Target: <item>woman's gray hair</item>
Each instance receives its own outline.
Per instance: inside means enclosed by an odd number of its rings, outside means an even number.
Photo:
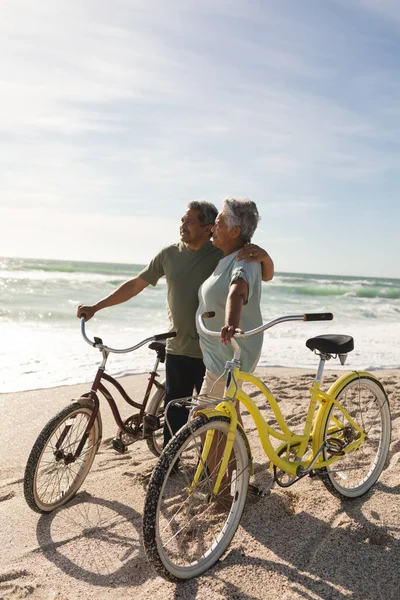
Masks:
[[[218,211],[216,207],[212,203],[205,201],[192,201],[186,206],[190,210],[197,210],[199,214],[198,213],[198,218],[201,224],[201,225],[205,226],[210,224],[213,225],[215,221]]]
[[[258,222],[260,218],[256,204],[248,198],[238,198],[226,197],[222,203],[222,209],[226,215],[227,224],[230,229],[235,226],[239,226],[241,231],[240,235],[243,243],[249,243],[257,227]]]

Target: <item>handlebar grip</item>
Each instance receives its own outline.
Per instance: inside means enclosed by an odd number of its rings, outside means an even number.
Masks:
[[[202,318],[210,318],[215,317],[215,311],[210,311],[202,313]]]
[[[333,314],[331,313],[312,313],[310,314],[304,314],[304,321],[324,321],[333,320]]]
[[[160,340],[164,340],[170,338],[176,337],[177,333],[173,331],[165,333],[155,335],[154,338],[155,341]]]

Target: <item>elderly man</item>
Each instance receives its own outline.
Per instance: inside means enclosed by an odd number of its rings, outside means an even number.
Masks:
[[[155,285],[160,278],[165,276],[167,281],[167,300],[171,330],[176,331],[177,336],[166,341],[166,390],[165,405],[175,399],[192,395],[194,387],[199,392],[201,387],[205,371],[196,328],[195,317],[198,304],[198,288],[211,275],[224,253],[210,242],[211,233],[218,211],[213,204],[203,201],[193,201],[188,204],[187,209],[181,220],[180,234],[181,241],[170,246],[163,248],[137,276],[123,284],[107,297],[90,306],[82,305],[78,307],[77,316],[86,315],[87,321],[99,310],[125,302],[138,294],[150,284]],[[238,258],[261,263],[263,281],[272,279],[274,271],[273,262],[266,251],[254,245],[248,245],[241,249]],[[187,412],[184,408],[174,407],[168,414],[170,424],[174,433],[187,422]],[[164,445],[169,441],[170,435],[168,428],[164,429]]]

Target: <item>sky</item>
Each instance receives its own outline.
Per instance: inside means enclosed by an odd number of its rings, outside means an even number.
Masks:
[[[163,246],[179,240],[179,222],[189,200],[209,200],[219,207],[224,196],[249,197],[256,202],[262,219],[253,240],[269,251],[277,271],[395,277],[400,277],[400,2],[394,0],[110,0],[1,0],[0,11],[0,256],[136,263],[146,263]]]

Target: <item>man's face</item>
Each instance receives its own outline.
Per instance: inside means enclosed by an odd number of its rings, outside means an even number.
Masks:
[[[196,209],[191,209],[186,211],[181,219],[180,232],[181,241],[182,241],[188,244],[199,243],[203,241],[206,242],[209,238],[211,227],[210,225],[205,226],[201,225],[198,217],[199,213]]]

